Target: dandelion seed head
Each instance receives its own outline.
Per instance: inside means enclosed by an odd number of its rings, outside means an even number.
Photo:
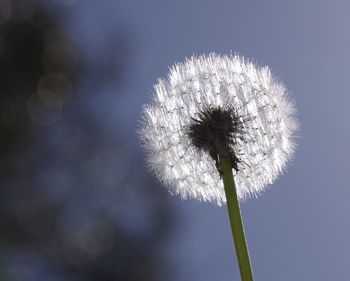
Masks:
[[[267,186],[273,183],[278,175],[282,173],[295,150],[294,138],[297,127],[294,104],[288,96],[285,86],[273,77],[268,67],[259,67],[237,55],[223,56],[212,53],[207,56],[195,56],[172,66],[166,79],[160,79],[154,87],[154,95],[150,104],[144,107],[140,131],[141,139],[147,154],[147,161],[150,168],[173,194],[180,194],[182,198],[194,198],[204,201],[216,202],[219,206],[226,202],[223,184],[215,160],[215,154],[230,154],[233,159],[233,171],[236,183],[238,196],[240,200],[261,194]]]

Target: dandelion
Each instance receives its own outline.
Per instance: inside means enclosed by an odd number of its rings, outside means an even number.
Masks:
[[[240,214],[238,201],[261,194],[277,177],[285,168],[287,163],[293,155],[295,148],[294,137],[297,126],[294,104],[288,96],[285,86],[274,77],[268,67],[259,67],[237,55],[223,56],[212,53],[207,56],[193,57],[173,66],[166,79],[160,79],[154,87],[154,96],[152,102],[144,107],[140,132],[142,142],[146,150],[149,167],[169,189],[171,193],[178,194],[183,198],[195,198],[199,200],[212,202],[221,205],[227,202],[238,258],[245,264],[242,272],[242,265],[240,261],[242,280],[253,280]],[[238,252],[243,252],[243,258],[239,256]]]
[[[275,79],[267,67],[260,68],[238,56],[221,56],[212,54],[208,56],[193,57],[172,67],[167,78],[159,80],[158,84],[154,86],[155,95],[152,103],[144,108],[141,136],[146,150],[149,166],[164,184],[170,188],[171,193],[180,194],[182,198],[194,198],[205,201],[210,201],[222,205],[226,200],[223,185],[213,155],[225,150],[230,153],[235,163],[234,176],[237,186],[238,199],[260,195],[266,187],[273,182],[282,171],[293,154],[295,146],[293,139],[297,124],[294,115],[294,105],[288,97],[284,85]],[[228,136],[219,136],[222,129],[226,129]],[[204,129],[201,134],[200,130],[201,124]],[[207,125],[215,126],[210,130]],[[213,145],[218,147],[211,151]]]

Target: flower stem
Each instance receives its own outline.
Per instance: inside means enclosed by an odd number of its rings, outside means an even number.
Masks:
[[[238,262],[242,281],[253,281],[253,274],[250,261],[247,243],[245,237],[244,228],[242,220],[236,189],[232,171],[232,166],[230,157],[220,156],[220,164],[223,175],[223,179],[225,192],[226,196],[229,216],[236,252]]]

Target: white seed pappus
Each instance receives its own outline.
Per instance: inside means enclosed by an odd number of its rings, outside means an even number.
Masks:
[[[168,76],[164,79],[160,79],[154,87],[154,95],[150,104],[144,106],[139,134],[147,154],[147,161],[150,169],[155,173],[162,183],[168,187],[171,193],[178,194],[183,198],[194,198],[204,201],[209,201],[221,205],[226,202],[225,194],[222,180],[213,160],[208,153],[200,150],[193,146],[188,136],[188,129],[199,113],[209,108],[232,107],[242,121],[244,128],[243,138],[236,139],[233,149],[240,160],[238,165],[239,171],[233,170],[238,196],[240,200],[253,196],[257,196],[282,173],[295,150],[295,133],[298,127],[295,115],[295,105],[288,95],[285,86],[272,75],[269,67],[260,67],[237,55],[218,55],[213,53],[207,56],[195,56],[171,67]]]

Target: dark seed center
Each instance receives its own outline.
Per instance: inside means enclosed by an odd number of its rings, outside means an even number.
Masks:
[[[240,135],[242,128],[242,124],[239,118],[235,113],[234,109],[230,108],[212,108],[199,112],[198,117],[192,119],[192,123],[190,126],[188,135],[193,145],[197,148],[209,153],[211,157],[215,160],[218,168],[218,156],[231,156],[232,167],[236,170],[238,170],[237,164],[239,161],[232,148],[235,143],[235,139]]]

